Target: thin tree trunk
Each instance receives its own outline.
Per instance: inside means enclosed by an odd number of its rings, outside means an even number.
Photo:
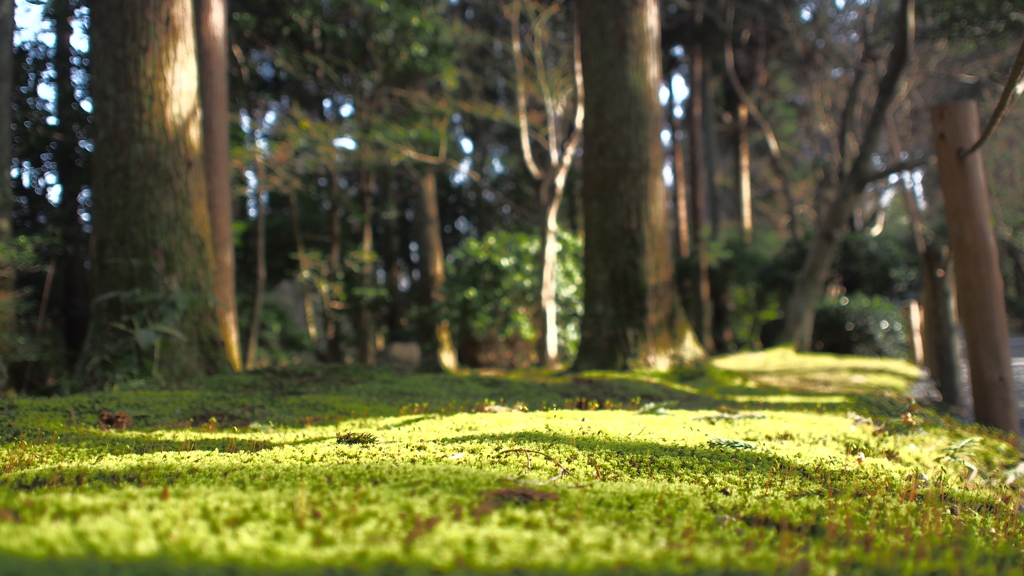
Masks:
[[[331,209],[329,213],[330,225],[330,242],[328,263],[330,278],[330,282],[340,282],[342,278],[341,262],[342,258],[342,230],[341,207],[342,201],[340,188],[337,174],[331,172],[328,176],[330,180],[330,187]],[[325,319],[327,347],[327,358],[329,362],[344,362],[344,351],[342,343],[342,332],[341,315],[332,305],[333,301],[331,297],[329,286],[325,282],[320,292],[323,300]]]
[[[364,170],[361,190],[364,220],[363,224],[361,249],[362,259],[362,266],[360,282],[364,289],[370,289],[376,281],[375,274],[375,263],[371,261],[373,250],[373,192],[376,187],[376,174],[371,170]],[[364,296],[359,303],[357,322],[358,346],[357,359],[362,364],[370,366],[375,365],[376,353],[376,331],[371,304]]]
[[[659,136],[664,121],[658,95],[662,73],[660,53],[660,24],[657,0],[608,0],[600,2],[585,2],[578,5],[582,47],[583,80],[588,96],[585,131],[587,158],[583,168],[585,199],[585,309],[579,353],[574,369],[625,369],[642,366],[664,369],[705,357],[681,307],[675,287],[664,182],[661,175],[664,153]]]
[[[752,212],[750,158],[748,123],[748,107],[740,102],[737,106],[737,150],[739,203],[741,208],[741,222],[744,242],[749,244],[752,240],[753,227]]]
[[[441,308],[444,302],[443,285],[445,277],[444,254],[438,205],[436,173],[432,166],[424,168],[419,183],[419,196],[416,203],[416,219],[419,230],[420,273],[419,302],[421,311],[419,325],[419,339],[422,349],[421,371],[454,370],[458,368],[458,358],[452,340],[448,321],[442,317]]]
[[[962,101],[940,105],[932,109],[932,119],[942,192],[945,203],[951,248],[957,267],[956,279],[959,309],[967,347],[976,418],[978,422],[1020,435],[1020,427],[1010,354],[1003,282],[995,236],[991,223],[992,216],[984,165],[980,150],[963,157],[958,153],[967,148],[980,139],[980,124],[976,101]]]
[[[544,211],[542,246],[541,304],[544,317],[542,332],[541,363],[548,368],[556,366],[558,361],[557,291],[557,258],[559,249],[557,216],[564,193],[564,178],[561,183],[555,182],[553,194]]]
[[[226,0],[195,0],[195,13],[199,58],[200,85],[203,113],[203,130],[204,158],[215,263],[215,278],[214,291],[217,301],[217,319],[228,362],[236,372],[242,369],[241,349],[237,313],[235,277],[235,261],[231,206],[232,201],[229,158],[228,53]]]
[[[696,9],[695,22],[696,31],[689,51],[691,62],[690,122],[690,146],[694,204],[693,222],[694,238],[698,259],[698,289],[700,305],[699,322],[701,342],[709,353],[713,353],[715,346],[712,329],[713,323],[713,302],[711,297],[708,249],[707,245],[710,235],[706,222],[708,193],[708,164],[705,157],[707,148],[705,140],[704,103],[705,90],[703,44],[700,28],[703,21],[703,6],[699,3]]]
[[[924,329],[923,333],[925,365],[929,370],[944,403],[953,406],[963,406],[963,400],[961,396],[962,382],[959,359],[960,355],[960,339],[955,327],[952,305],[953,300],[949,285],[950,276],[946,261],[937,245],[926,245],[921,255],[923,275],[922,306],[924,310]]]
[[[13,57],[14,0],[0,0],[0,243],[6,242],[14,233],[13,208],[13,198],[11,190],[10,167],[12,159],[12,138],[10,126],[12,117],[11,96],[13,89],[14,68]],[[16,319],[14,303],[15,269],[0,262],[0,331],[10,334],[16,330]],[[8,374],[2,358],[0,358],[0,393],[7,387]]]
[[[689,258],[691,254],[690,222],[686,180],[683,144],[681,136],[682,120],[673,116],[672,121],[673,131],[674,173],[677,231],[678,252],[681,258]]]
[[[257,149],[256,161],[258,176],[258,183],[255,192],[256,226],[256,286],[245,367],[249,371],[257,367],[261,318],[267,276],[266,259],[266,207],[262,200],[262,191],[266,183],[265,166],[261,151]]]
[[[289,192],[289,199],[291,215],[291,223],[299,266],[300,277],[304,278],[309,266],[308,257],[306,253],[302,233],[300,207],[297,192],[292,188]],[[307,331],[315,348],[318,348],[319,338],[312,297],[306,288],[304,282],[300,281],[300,288],[302,292]]]
[[[166,339],[161,352],[164,359],[163,375],[172,378],[191,377],[223,368],[223,354],[213,306],[213,252],[202,152],[201,110],[192,0],[107,0],[91,3],[91,88],[94,105],[95,147],[92,189],[95,256],[92,267],[97,295],[140,289],[145,295],[168,291],[187,294],[189,303],[177,326],[186,340]],[[123,311],[117,298],[93,304],[93,314],[86,349],[99,352],[112,340],[127,337],[109,325],[120,320]],[[93,381],[103,378],[79,361],[80,370]]]

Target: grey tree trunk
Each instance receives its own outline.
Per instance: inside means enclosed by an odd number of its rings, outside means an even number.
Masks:
[[[657,96],[661,81],[660,24],[657,0],[608,0],[579,4],[584,86],[588,97],[584,138],[586,150],[583,172],[585,223],[585,311],[580,348],[574,370],[605,369],[621,370],[637,367],[666,368],[704,358],[704,353],[694,335],[676,294],[665,190],[661,174],[664,153],[659,138],[664,116]]]

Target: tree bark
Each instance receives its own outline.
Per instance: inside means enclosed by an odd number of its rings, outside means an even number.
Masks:
[[[0,243],[4,243],[13,236],[14,229],[13,212],[13,197],[11,189],[10,168],[12,158],[12,136],[10,127],[12,115],[11,98],[14,74],[13,43],[14,17],[14,0],[0,0]],[[16,318],[14,304],[15,269],[0,262],[0,332],[13,333],[16,327]],[[0,393],[6,388],[8,377],[5,363],[0,357]]]
[[[1003,283],[995,235],[991,223],[992,215],[983,160],[980,150],[962,157],[958,151],[968,148],[980,139],[980,123],[976,101],[960,101],[937,106],[932,109],[932,120],[941,184],[946,210],[952,252],[957,264],[956,282],[959,308],[966,341],[977,422],[1021,435],[1011,363]]]
[[[579,10],[584,86],[588,95],[585,137],[587,157],[583,167],[585,222],[585,313],[576,370],[603,369],[623,370],[635,367],[666,368],[704,358],[704,354],[680,305],[675,287],[664,183],[661,174],[664,154],[659,136],[664,118],[658,98],[662,68],[660,60],[660,24],[657,0],[608,0],[580,3]]]
[[[190,377],[222,368],[223,348],[214,319],[213,264],[210,223],[202,156],[202,111],[199,93],[192,0],[105,0],[91,4],[92,89],[96,130],[93,187],[94,254],[92,271],[97,295],[136,290],[145,295],[166,291],[186,295],[189,303],[177,326],[186,340],[167,339],[160,354],[166,361],[161,373],[172,378]],[[98,353],[109,341],[126,337],[111,328],[110,322],[119,320],[123,310],[116,298],[94,303],[87,349]],[[83,362],[78,362],[83,372],[88,372]]]
[[[708,352],[713,353],[715,345],[713,337],[713,314],[714,304],[711,297],[709,262],[707,246],[710,235],[706,221],[707,213],[709,175],[706,158],[705,125],[704,116],[705,110],[704,97],[706,91],[704,73],[703,39],[700,29],[703,21],[702,5],[698,4],[695,15],[695,23],[696,31],[689,51],[691,64],[690,121],[690,143],[692,186],[694,202],[693,224],[694,238],[698,259],[698,290],[701,307],[698,315],[701,341]]]
[[[256,229],[256,283],[245,368],[247,370],[254,370],[257,366],[259,343],[259,336],[261,328],[261,317],[267,276],[266,257],[266,207],[262,200],[263,188],[266,184],[266,174],[264,160],[261,150],[257,147],[256,152],[257,175],[258,181],[255,191]]]
[[[419,196],[416,203],[416,220],[418,229],[420,262],[419,269],[421,274],[419,290],[420,319],[418,326],[419,339],[422,349],[420,369],[424,371],[454,370],[458,368],[458,357],[452,341],[448,320],[442,318],[440,309],[444,302],[443,285],[445,277],[443,248],[438,203],[436,173],[432,167],[425,167],[419,181]]]
[[[195,15],[199,57],[200,88],[203,113],[203,133],[204,159],[215,264],[214,292],[217,300],[217,319],[228,362],[236,372],[242,369],[241,349],[237,313],[235,277],[235,259],[231,203],[228,83],[227,0],[195,0]]]

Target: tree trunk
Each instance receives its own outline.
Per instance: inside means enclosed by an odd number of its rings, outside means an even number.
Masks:
[[[202,156],[201,108],[191,0],[107,0],[91,4],[92,89],[96,130],[93,187],[94,256],[93,269],[96,294],[101,295],[138,289],[143,296],[167,291],[187,297],[188,305],[177,324],[186,341],[167,338],[160,355],[166,360],[162,373],[171,378],[191,377],[222,368],[223,346],[215,323],[212,242]],[[127,311],[116,298],[94,303],[87,350],[97,353],[114,340],[128,337],[110,327]]]
[[[375,263],[371,261],[373,249],[373,192],[376,187],[376,174],[371,170],[364,170],[361,190],[364,217],[361,248],[362,264],[360,283],[365,290],[369,290],[376,283],[375,270]],[[357,359],[362,365],[374,366],[376,357],[376,332],[371,301],[364,295],[360,298],[356,325],[358,342]]]
[[[76,1],[51,2],[56,35],[55,52],[53,61],[56,74],[56,99],[58,124],[53,157],[62,191],[54,222],[60,235],[63,248],[56,271],[55,302],[64,339],[65,362],[72,367],[81,350],[88,330],[90,294],[86,267],[88,240],[83,232],[78,211],[80,206],[78,198],[84,184],[82,159],[77,150],[81,128],[74,121],[82,116],[78,109],[72,77],[72,59],[75,55],[71,42],[73,31],[72,23]]]
[[[924,311],[924,326],[923,337],[925,365],[929,370],[944,403],[953,406],[963,406],[961,395],[962,383],[959,359],[960,355],[960,343],[953,316],[952,304],[953,300],[948,281],[950,276],[942,252],[937,245],[926,245],[921,257],[923,266],[922,304]]]
[[[267,276],[266,259],[266,207],[262,200],[263,188],[266,184],[266,177],[264,160],[261,152],[257,147],[256,158],[258,183],[255,190],[256,228],[256,283],[245,368],[251,371],[257,367],[261,318]]]
[[[849,171],[843,174],[834,200],[823,217],[819,219],[819,225],[812,240],[806,257],[786,306],[782,340],[792,342],[797,350],[810,350],[815,315],[830,271],[854,207],[868,182],[887,174],[876,173],[872,165],[890,109],[896,95],[900,77],[912,49],[915,30],[915,0],[902,0],[897,13],[895,41],[883,76],[878,85],[876,100],[856,158],[851,164]]]
[[[329,362],[344,362],[344,350],[342,340],[342,330],[341,315],[338,309],[332,306],[333,302],[329,283],[340,283],[343,277],[342,270],[342,208],[342,197],[337,174],[332,172],[328,174],[330,181],[330,188],[331,208],[329,213],[330,225],[330,242],[328,262],[330,281],[322,284],[321,295],[323,299],[326,343],[326,357]]]
[[[702,5],[697,5],[695,23],[696,31],[689,51],[691,62],[690,122],[690,144],[694,205],[693,221],[694,237],[698,259],[698,290],[701,307],[698,315],[700,339],[707,351],[713,353],[715,345],[713,337],[713,313],[714,305],[711,297],[708,249],[707,244],[711,234],[706,224],[708,193],[708,164],[705,157],[707,149],[705,138],[704,103],[705,90],[703,45],[700,29],[703,20]]]
[[[661,76],[659,12],[656,0],[608,0],[601,2],[584,2],[577,7],[582,39],[583,79],[588,97],[585,128],[586,156],[583,169],[585,204],[585,313],[576,370],[604,369],[623,370],[638,366],[665,369],[705,357],[677,298],[666,208],[666,191],[661,174],[664,154],[659,136],[664,120],[658,97]]]
[[[553,181],[551,172],[541,184],[541,197],[550,196],[546,204],[542,204],[543,212],[541,247],[541,280],[540,293],[543,322],[541,331],[540,362],[545,367],[554,368],[558,361],[557,290],[557,257],[559,248],[557,217],[564,191],[564,180],[559,184]],[[546,188],[554,188],[553,193],[546,194],[542,191]]]
[[[418,334],[422,351],[420,368],[424,371],[454,370],[458,368],[458,358],[452,340],[448,321],[442,317],[440,309],[444,302],[444,296],[442,290],[445,277],[443,248],[438,203],[436,173],[432,167],[425,167],[419,183],[419,196],[416,203],[416,220],[419,231],[420,277],[419,295],[420,315]]]
[[[678,252],[681,258],[689,258],[691,254],[690,223],[683,144],[681,136],[682,124],[681,120],[672,116],[672,122],[673,130],[674,174],[677,229]]]
[[[738,185],[742,232],[744,242],[749,244],[752,240],[752,232],[753,228],[752,213],[750,158],[748,123],[748,107],[741,102],[737,107],[737,157]]]
[[[236,372],[242,369],[241,349],[236,304],[235,261],[231,206],[232,202],[229,156],[228,53],[226,0],[195,0],[195,14],[199,56],[200,87],[203,112],[203,131],[204,159],[215,264],[214,292],[217,300],[217,319],[228,362]]]
[[[958,152],[973,145],[981,137],[977,105],[975,101],[960,101],[937,106],[932,109],[932,119],[941,185],[945,204],[952,252],[957,266],[956,279],[959,309],[967,346],[976,417],[978,422],[1020,435],[1020,426],[1011,364],[1003,282],[995,236],[991,223],[992,216],[984,165],[980,149],[963,157]]]
[[[322,349],[319,342],[321,342],[316,320],[313,300],[304,280],[309,269],[309,264],[302,235],[300,207],[297,192],[293,189],[289,189],[289,203],[291,215],[291,221],[299,267],[300,281],[299,285],[302,292],[305,317],[307,330],[314,348],[319,353]]]
[[[11,190],[10,167],[12,159],[12,136],[10,127],[12,115],[11,98],[14,74],[13,46],[14,14],[14,0],[0,0],[0,245],[13,236],[14,229],[13,214],[13,198]],[[16,318],[14,304],[15,269],[0,263],[0,331],[10,334],[16,330]],[[8,377],[5,363],[0,357],[0,393],[6,388]]]

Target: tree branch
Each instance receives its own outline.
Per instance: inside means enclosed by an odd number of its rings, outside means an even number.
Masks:
[[[1017,85],[1021,81],[1024,70],[1024,42],[1022,42],[1021,47],[1010,73],[1010,77],[1002,92],[1000,99],[994,112],[978,141],[968,149],[960,151],[959,154],[962,158],[978,150],[993,133],[998,126],[1009,107],[1009,102],[1013,92],[1017,91]]]
[[[513,57],[516,76],[517,92],[517,112],[520,136],[520,141],[523,153],[524,161],[532,177],[538,180],[542,178],[543,174],[536,163],[533,156],[529,132],[529,125],[527,115],[527,100],[525,82],[525,66],[523,58],[519,26],[520,22],[520,3],[516,1],[511,4],[509,19],[512,32],[512,39]]]
[[[898,12],[898,22],[895,43],[890,55],[886,72],[878,85],[878,93],[858,155],[850,171],[850,181],[855,182],[865,182],[871,175],[868,171],[872,154],[876,151],[889,109],[895,98],[900,77],[913,46],[916,25],[915,12],[915,0],[902,0]],[[852,193],[860,192],[860,187],[852,191]]]

